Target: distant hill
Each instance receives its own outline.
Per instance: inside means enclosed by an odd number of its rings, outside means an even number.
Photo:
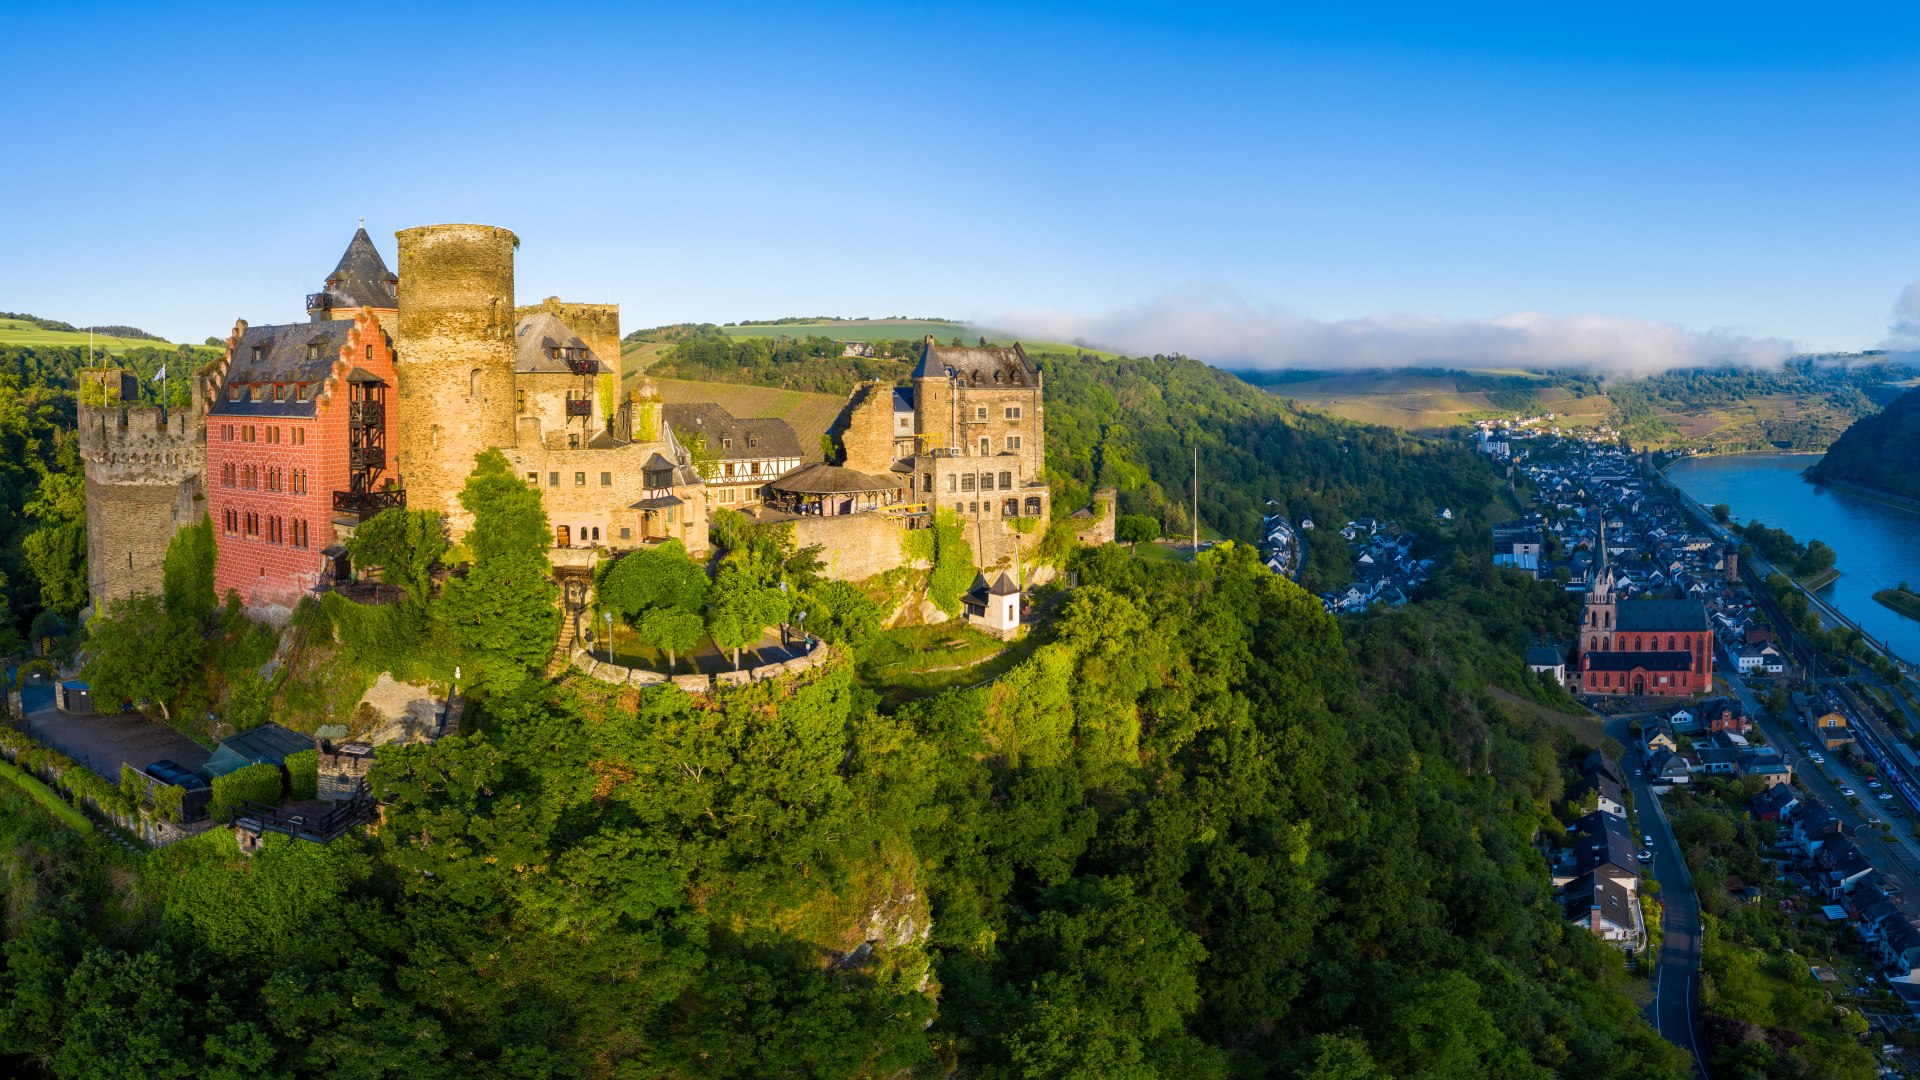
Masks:
[[[1808,473],[1817,482],[1853,485],[1906,498],[1920,499],[1920,425],[1920,388],[1909,390],[1878,414],[1859,419],[1829,447],[1826,454]]]
[[[130,348],[171,344],[165,339],[131,326],[111,325],[79,327],[60,321],[22,313],[0,312],[0,346],[86,346],[91,338],[95,347],[113,353],[121,353]]]

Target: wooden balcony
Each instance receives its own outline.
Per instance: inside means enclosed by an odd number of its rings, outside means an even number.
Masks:
[[[368,492],[334,491],[333,496],[333,508],[336,513],[354,514],[363,520],[389,508],[405,507],[404,491],[397,489]]]

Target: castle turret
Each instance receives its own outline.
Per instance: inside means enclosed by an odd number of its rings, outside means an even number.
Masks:
[[[85,371],[78,415],[78,445],[84,463],[90,602],[97,611],[105,603],[139,592],[160,592],[164,555],[175,530],[198,521],[206,511],[205,472],[204,389],[190,372],[175,372],[174,378],[187,378],[193,394],[188,409],[163,410],[159,406],[130,403],[139,389],[134,375],[122,369]]]
[[[397,278],[387,267],[362,226],[356,232],[335,268],[326,278],[321,292],[308,295],[306,304],[311,320],[353,319],[357,311],[369,311],[378,317],[394,315],[397,305]]]
[[[486,225],[448,224],[413,228],[398,232],[400,270],[396,343],[397,398],[399,407],[398,468],[411,507],[446,512],[457,537],[471,522],[456,498],[479,453],[487,448],[514,446],[514,233]]]

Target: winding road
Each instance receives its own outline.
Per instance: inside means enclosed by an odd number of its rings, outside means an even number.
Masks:
[[[1659,898],[1663,906],[1662,937],[1655,960],[1655,996],[1651,1018],[1663,1037],[1694,1055],[1696,1076],[1707,1077],[1698,1036],[1698,984],[1701,943],[1700,909],[1689,872],[1672,829],[1639,764],[1635,740],[1628,728],[1630,717],[1620,716],[1606,719],[1606,733],[1626,748],[1621,766],[1623,777],[1632,789],[1641,833],[1652,836],[1652,873],[1659,886]]]

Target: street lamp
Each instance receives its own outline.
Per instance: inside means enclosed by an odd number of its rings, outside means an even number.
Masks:
[[[604,617],[607,627],[607,662],[612,663],[613,627],[613,616],[611,612],[604,612]]]
[[[788,623],[783,618],[779,625],[783,649],[788,645]],[[789,589],[788,582],[783,579],[778,584],[779,590],[783,593],[783,597],[788,593]]]

